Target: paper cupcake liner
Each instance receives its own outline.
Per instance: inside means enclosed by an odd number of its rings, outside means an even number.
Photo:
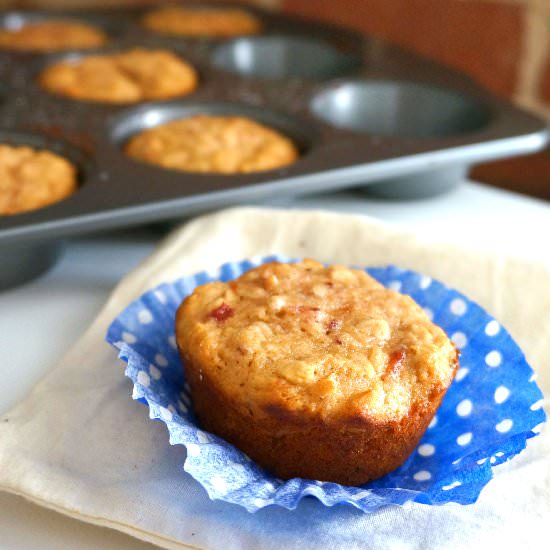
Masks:
[[[326,506],[346,503],[368,513],[390,504],[401,505],[408,501],[437,505],[450,502],[469,504],[476,501],[482,489],[492,477],[492,469],[521,452],[546,419],[542,406],[542,394],[535,382],[535,376],[518,346],[503,327],[477,304],[458,292],[429,277],[392,266],[365,270],[384,285],[409,295],[422,306],[435,323],[442,327],[461,351],[460,368],[433,420],[417,448],[402,466],[384,477],[359,487],[344,486],[334,483],[303,479],[281,480],[260,467],[239,450],[221,438],[200,429],[192,410],[190,394],[176,346],[174,331],[175,313],[182,300],[197,286],[213,280],[227,281],[262,263],[273,261],[295,261],[280,255],[225,264],[215,273],[203,272],[162,285],[146,293],[127,307],[112,323],[107,334],[107,341],[119,350],[119,357],[127,362],[126,374],[134,383],[133,398],[149,405],[150,417],[166,423],[172,445],[184,445],[188,453],[183,468],[204,487],[210,497],[240,505],[252,512],[269,505],[278,505],[293,510],[304,496],[314,496]]]

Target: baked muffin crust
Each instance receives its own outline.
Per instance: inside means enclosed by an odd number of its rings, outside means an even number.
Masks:
[[[363,483],[393,470],[405,460],[423,434],[453,377],[458,364],[456,350],[443,331],[430,322],[423,310],[409,297],[385,288],[364,272],[337,266],[326,268],[316,261],[306,261],[300,264],[267,264],[250,271],[231,283],[210,283],[199,288],[185,300],[178,311],[176,325],[177,342],[186,367],[197,414],[204,427],[228,439],[261,464],[282,477],[296,476],[354,484]]]
[[[170,169],[193,172],[221,173],[225,174],[242,173],[274,169],[294,162],[298,156],[297,149],[289,139],[274,130],[247,118],[236,116],[221,116],[198,115],[166,123],[144,131],[131,138],[125,148],[125,153],[137,160]]]
[[[198,78],[194,68],[176,55],[167,50],[149,50],[141,48],[136,48],[118,53],[87,56],[80,60],[55,63],[45,69],[39,77],[40,85],[51,93],[75,99],[111,103],[127,103],[176,97],[188,94],[196,88]]]
[[[216,8],[210,7],[204,8],[166,7],[149,12],[143,17],[142,22],[145,27],[156,32],[175,35],[192,36],[227,37],[232,36],[254,34],[261,31],[261,23],[255,16],[244,10],[236,8]]]
[[[101,30],[91,25],[80,22],[79,21],[59,20],[49,20],[33,23],[29,23],[17,29],[0,29],[0,48],[24,51],[57,51],[75,49],[85,49],[103,46],[108,40],[107,35]]]
[[[77,172],[75,166],[65,159],[46,150],[38,150],[25,146],[15,146],[0,144],[0,215],[9,215],[36,209],[64,199],[75,191],[77,187]]]

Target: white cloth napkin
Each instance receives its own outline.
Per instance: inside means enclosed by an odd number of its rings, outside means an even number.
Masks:
[[[392,263],[437,277],[480,303],[511,331],[539,375],[539,384],[547,397],[550,393],[550,267],[470,251],[447,243],[423,240],[367,218],[323,212],[307,212],[241,208],[203,217],[174,232],[149,259],[121,282],[95,321],[59,364],[22,403],[0,419],[0,489],[23,496],[39,504],[90,523],[111,527],[167,548],[281,549],[326,548],[453,548],[471,546],[540,548],[540,541],[548,540],[550,511],[550,430],[543,428],[542,435],[529,442],[527,450],[511,462],[501,466],[474,506],[449,505],[437,507],[410,503],[402,507],[389,507],[369,516],[344,505],[328,509],[313,499],[305,499],[294,512],[269,506],[253,515],[234,505],[210,501],[202,488],[182,470],[186,450],[170,446],[164,425],[148,419],[147,408],[130,400],[131,383],[123,376],[124,365],[103,339],[109,322],[133,299],[157,284],[229,261],[277,252],[296,257],[313,257],[324,261],[363,265],[381,265]]]

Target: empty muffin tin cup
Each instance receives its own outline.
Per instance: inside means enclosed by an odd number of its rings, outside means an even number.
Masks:
[[[345,82],[317,94],[312,100],[311,109],[318,118],[334,126],[371,135],[401,138],[438,138],[455,136],[480,130],[487,126],[491,119],[491,111],[486,105],[475,99],[454,91],[409,81],[360,80]]]
[[[219,46],[214,52],[212,61],[215,66],[223,70],[249,77],[256,77],[266,79],[289,79],[294,78],[319,80],[342,76],[359,62],[353,55],[342,53],[326,42],[314,39],[294,36],[263,36],[240,38]]]
[[[0,247],[0,291],[8,289],[28,282],[38,277],[46,272],[53,267],[60,257],[63,251],[64,246],[61,241],[54,241],[41,243],[34,242],[30,243],[16,243]]]
[[[440,169],[434,169],[399,177],[385,179],[379,183],[371,183],[363,188],[366,194],[375,197],[392,200],[420,200],[440,195],[448,192],[455,188],[465,180],[469,167],[468,165],[456,164],[458,165],[447,165]]]
[[[331,125],[358,133],[389,138],[395,141],[450,138],[482,130],[489,124],[492,118],[491,110],[482,102],[454,91],[409,81],[358,80],[345,82],[316,94],[311,103],[311,110],[318,118]],[[449,164],[442,168],[429,169],[404,176],[385,179],[381,183],[368,185],[365,189],[370,195],[392,199],[419,199],[447,192],[464,180],[468,166],[460,164],[456,165]]]

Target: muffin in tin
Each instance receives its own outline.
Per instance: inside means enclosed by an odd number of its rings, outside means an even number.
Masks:
[[[26,146],[17,146],[6,144],[0,144],[0,215],[12,215],[32,210],[46,206],[64,199],[73,193],[77,187],[77,169],[72,163],[60,156],[46,150],[36,149]]]
[[[245,173],[275,169],[290,164],[298,158],[298,150],[291,140],[277,131],[245,117],[232,116],[196,115],[186,118],[172,121],[146,130],[132,137],[125,146],[125,153],[134,159],[168,169],[191,172],[230,174]]]
[[[191,65],[170,51],[162,49],[153,50],[141,48],[134,48],[120,52],[87,56],[80,59],[60,61],[45,68],[39,76],[39,83],[46,90],[54,94],[78,100],[125,104],[151,100],[159,100],[183,96],[190,93],[196,88],[198,80],[197,72]]]
[[[432,323],[421,308],[409,297],[384,287],[364,272],[335,265],[327,268],[315,261],[308,260],[297,264],[265,264],[228,283],[214,282],[198,287],[179,307],[176,319],[177,342],[190,386],[195,410],[201,426],[234,444],[262,466],[284,479],[298,477],[356,485],[381,477],[401,465],[416,446],[430,422],[454,376],[458,365],[458,352],[442,329]]]
[[[59,19],[50,19],[42,21],[31,22],[16,28],[0,28],[0,49],[5,49],[35,52],[51,52],[76,49],[84,49],[100,47],[108,43],[108,36],[100,29],[92,25],[78,21]]]
[[[147,29],[163,34],[196,37],[216,37],[220,38],[259,33],[262,29],[261,21],[254,15],[242,9],[237,8],[211,7],[180,7],[174,6],[161,8],[151,11],[143,16],[142,23]]]

